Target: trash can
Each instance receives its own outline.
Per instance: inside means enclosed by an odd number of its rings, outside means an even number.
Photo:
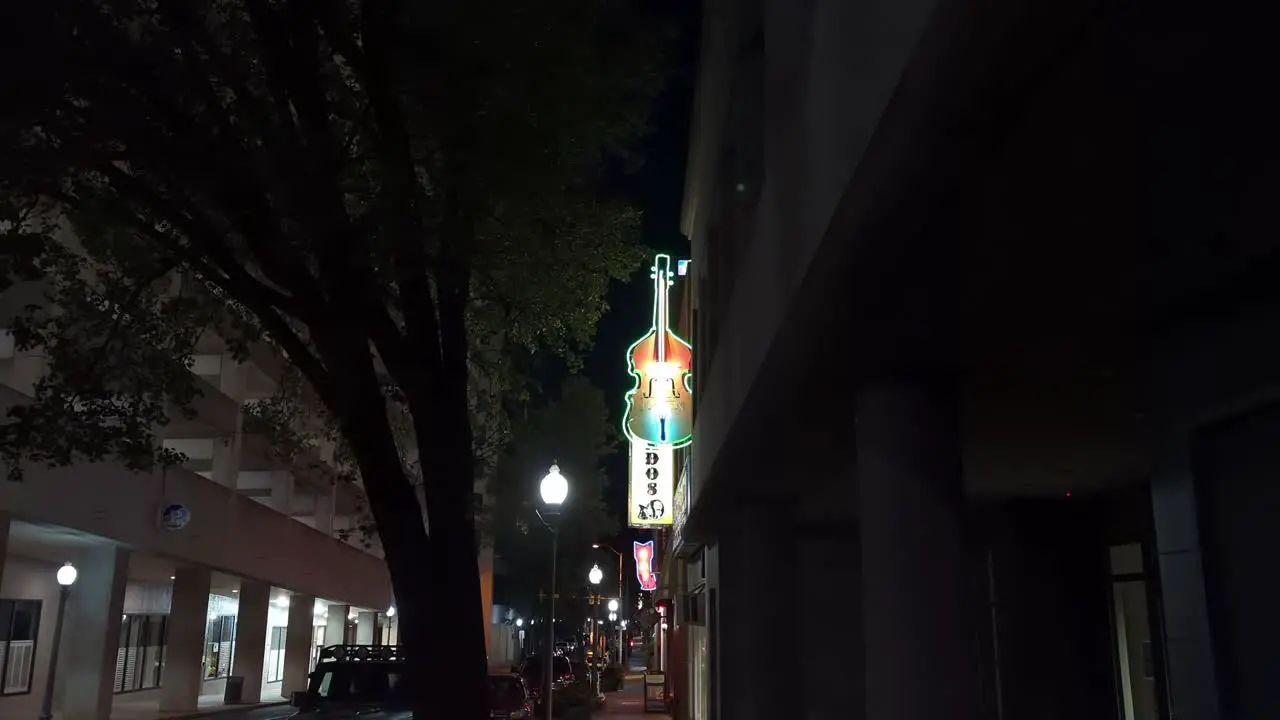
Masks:
[[[231,676],[226,678],[224,694],[224,704],[243,704],[243,699],[245,678],[242,676]]]

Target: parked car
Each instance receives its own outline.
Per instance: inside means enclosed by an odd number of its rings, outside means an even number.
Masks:
[[[489,717],[495,720],[524,720],[533,718],[535,710],[535,703],[527,683],[520,674],[491,674],[489,678]]]
[[[404,656],[397,648],[359,645],[336,645],[323,648],[306,691],[295,692],[289,702],[300,711],[293,717],[297,720],[304,720],[350,714],[357,715],[376,713],[379,720],[409,720],[413,717],[412,702]]]
[[[542,656],[534,655],[527,658],[521,665],[518,673],[525,681],[535,701],[535,709],[543,707],[546,666],[543,662]],[[575,676],[569,659],[561,655],[553,656],[553,684],[552,691],[561,689],[574,681]]]

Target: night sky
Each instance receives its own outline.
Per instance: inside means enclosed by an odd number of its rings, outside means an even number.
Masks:
[[[688,256],[688,241],[679,230],[683,194],[699,28],[699,3],[686,0],[660,0],[647,6],[669,19],[672,35],[668,58],[669,78],[654,107],[651,120],[653,131],[639,148],[645,163],[638,171],[610,179],[611,190],[629,199],[644,212],[643,228],[645,245],[678,258]],[[652,287],[646,267],[637,267],[631,282],[612,286],[608,299],[611,310],[600,323],[596,343],[585,363],[585,375],[606,393],[616,423],[620,428],[623,409],[623,395],[634,383],[626,371],[625,350],[650,326],[652,308]],[[606,501],[620,516],[625,512],[627,461],[626,448],[621,446],[606,465],[610,482]],[[624,526],[619,543],[631,537]]]

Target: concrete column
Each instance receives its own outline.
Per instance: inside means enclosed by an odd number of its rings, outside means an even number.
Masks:
[[[170,612],[167,627],[167,643],[162,687],[160,697],[160,712],[165,713],[191,713],[197,710],[199,697],[206,670],[204,666],[204,646],[208,620],[211,573],[209,569],[201,567],[178,567],[175,573]]]
[[[8,513],[0,512],[0,586],[2,586],[5,567],[7,556],[7,548],[10,530],[11,520]]]
[[[716,679],[718,717],[740,720],[771,720],[794,716],[796,701],[793,685],[779,678],[794,678],[798,636],[805,630],[795,625],[798,617],[821,615],[816,607],[812,615],[795,613],[795,546],[791,530],[789,510],[756,501],[733,511],[733,519],[725,524],[734,530],[723,533],[716,547],[717,620]],[[814,597],[811,602],[826,603]],[[749,633],[740,628],[753,628]]]
[[[292,692],[306,690],[308,685],[315,620],[314,614],[315,598],[311,596],[294,594],[290,599],[288,622],[286,629],[284,666],[282,688],[282,693],[287,699]]]
[[[478,556],[482,605],[481,610],[484,625],[486,650],[492,648],[492,637],[494,620],[493,615],[494,565],[494,550],[492,546],[482,545]]]
[[[319,531],[331,536],[334,531],[334,512],[337,488],[334,484],[329,490],[315,498],[314,511],[314,528]]]
[[[350,609],[348,605],[329,604],[324,639],[324,646],[345,644],[345,630]]]
[[[67,602],[65,622],[61,651],[57,672],[62,681],[62,694],[60,720],[109,720],[112,708],[113,686],[129,560],[128,552],[113,546],[100,546],[82,555],[77,563],[78,577]]]
[[[42,348],[35,348],[25,351],[19,351],[15,352],[12,362],[11,370],[7,384],[25,395],[31,396],[35,395],[35,386],[45,374],[46,361]]]
[[[233,675],[244,678],[244,688],[241,703],[257,703],[261,699],[268,626],[268,614],[271,591],[271,586],[266,583],[245,580],[241,582],[238,603],[233,661]]]
[[[288,516],[292,516],[293,504],[294,479],[291,473],[284,471],[278,471],[271,474],[271,506],[277,511]]]
[[[1163,443],[1165,452],[1159,459],[1151,484],[1152,503],[1163,605],[1167,678],[1171,715],[1181,720],[1218,720],[1220,713],[1219,689],[1210,629],[1193,473],[1189,456],[1189,438],[1172,436]]]
[[[837,717],[858,720],[865,717],[865,652],[862,627],[861,553],[856,523],[850,522],[797,528],[796,577],[796,597],[812,607],[795,615],[796,656],[804,659],[805,671],[793,680],[798,683],[797,704],[791,715],[799,720],[826,720]]]
[[[215,440],[212,464],[212,477],[214,481],[233,489],[237,489],[243,442],[243,404],[247,374],[247,366],[237,362],[228,354],[223,354],[218,384],[223,393],[235,401],[237,405],[234,431],[228,436]]]
[[[977,620],[967,539],[962,517],[963,495],[962,468],[956,407],[949,392],[918,384],[886,383],[859,388],[856,401],[856,474],[861,536],[867,720],[967,720],[978,716],[980,705],[979,648],[972,626]]]
[[[356,643],[359,644],[369,645],[374,644],[377,630],[378,620],[378,616],[376,612],[361,612],[357,614],[356,635]]]

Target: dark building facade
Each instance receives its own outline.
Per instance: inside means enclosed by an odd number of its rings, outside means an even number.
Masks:
[[[999,719],[1249,720],[1280,717],[1279,582],[1271,568],[1280,539],[1280,244],[1273,198],[1280,189],[1280,107],[1270,101],[1265,15],[1249,4],[952,2],[928,0],[706,0],[684,219],[693,250],[696,425],[687,480],[688,516],[670,542],[679,562],[664,570],[678,629],[694,625],[707,659],[686,661],[678,716],[694,720],[859,717],[875,720]]]

